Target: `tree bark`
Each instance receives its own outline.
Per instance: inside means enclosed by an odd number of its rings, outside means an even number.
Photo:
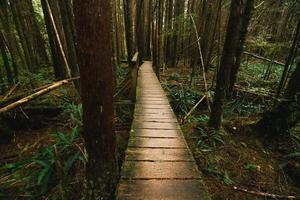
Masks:
[[[83,108],[83,123],[85,143],[89,157],[86,174],[92,195],[91,199],[102,199],[107,200],[112,199],[114,190],[117,182],[118,172],[118,168],[116,152],[116,138],[114,130],[113,86],[113,73],[111,39],[111,5],[109,1],[101,0],[93,0],[89,1],[83,0],[76,0],[74,3],[75,19],[77,42],[77,55],[81,78],[81,93]]]
[[[293,43],[292,45],[287,59],[286,62],[283,73],[281,78],[280,83],[277,90],[277,97],[280,97],[281,93],[281,92],[284,88],[287,80],[290,69],[290,67],[296,55],[298,47],[300,43],[300,18],[299,18],[295,33]]]
[[[7,79],[9,84],[12,84],[13,82],[13,77],[9,62],[6,50],[6,47],[4,37],[1,31],[0,32],[0,49],[3,61],[4,67],[6,71]]]
[[[58,81],[59,80],[66,78],[66,73],[64,69],[65,69],[63,61],[63,59],[60,52],[59,51],[59,45],[56,39],[52,24],[50,18],[49,12],[47,7],[46,0],[41,0],[41,3],[44,15],[44,18],[46,26],[50,47],[52,59],[54,69],[55,77]],[[50,2],[49,5],[51,5]]]
[[[241,64],[241,60],[244,49],[244,46],[246,39],[248,31],[248,28],[250,23],[254,8],[254,0],[247,0],[246,4],[244,9],[243,16],[240,33],[239,36],[239,40],[238,45],[235,56],[235,61],[232,68],[230,75],[230,83],[229,88],[227,94],[227,96],[230,100],[231,98],[235,83],[237,79],[238,72]]]
[[[68,13],[71,11],[68,8],[67,1],[58,0],[58,4],[59,4],[62,22],[63,26],[64,34],[66,39],[66,43],[68,62],[70,66],[71,70],[71,73],[72,77],[75,77],[79,75],[79,72],[77,64],[77,59],[75,47],[73,34],[74,30],[72,30],[72,24],[73,18],[71,17],[72,13]],[[74,81],[75,86],[78,91],[80,90],[79,80],[75,80],[77,81]]]
[[[180,18],[184,12],[184,1],[182,0],[179,0],[175,1],[174,20],[175,18],[174,26],[173,44],[172,59],[171,63],[172,67],[176,67],[177,59],[177,52],[180,40],[179,41],[182,28],[182,24]]]
[[[133,28],[133,23],[132,18],[133,20],[132,13],[132,1],[134,0],[123,0],[124,13],[125,31],[126,40],[127,52],[127,58],[129,66],[134,53],[134,49],[133,47],[134,43]]]
[[[14,35],[13,21],[11,17],[10,12],[9,6],[7,0],[5,0],[0,6],[0,17],[2,24],[4,34],[7,41],[8,48],[12,56],[14,65],[16,66],[14,70],[15,72],[15,78],[19,77],[18,76],[18,68],[20,67],[27,68],[24,58],[21,51],[15,34]]]
[[[136,28],[135,33],[136,31],[137,48],[140,56],[140,61],[143,61],[145,56],[144,46],[144,0],[137,0],[136,7],[136,15],[137,13],[136,20]]]
[[[238,44],[238,40],[240,31],[240,18],[242,6],[240,0],[232,0],[231,3],[230,14],[226,32],[226,36],[222,55],[220,68],[217,75],[217,81],[214,98],[213,103],[212,110],[208,124],[212,127],[218,130],[221,126],[223,111],[224,104],[225,102],[226,92],[228,89],[230,81],[230,75],[232,66],[234,62],[234,58],[236,50]]]
[[[300,61],[299,61],[295,70],[292,75],[290,79],[284,95],[284,100],[281,101],[278,106],[271,110],[264,113],[262,118],[257,124],[257,126],[262,133],[267,137],[276,138],[276,137],[283,138],[290,136],[289,132],[291,128],[293,128],[300,120],[300,102],[299,98],[300,92],[300,86],[299,82],[300,72]]]

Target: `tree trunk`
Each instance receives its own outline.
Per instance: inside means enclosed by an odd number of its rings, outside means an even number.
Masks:
[[[1,31],[0,32],[0,49],[2,56],[4,67],[6,71],[7,79],[9,84],[12,84],[13,82],[13,77],[9,62],[6,50],[6,46],[5,44],[4,37]]]
[[[32,1],[28,0],[24,0],[22,1],[12,1],[10,2],[16,25],[18,32],[22,45],[27,62],[28,68],[33,72],[37,70],[41,66],[49,65],[49,61],[46,52],[45,44],[38,26],[33,7]]]
[[[230,75],[230,83],[229,88],[227,94],[227,96],[230,100],[231,98],[235,83],[237,79],[238,72],[241,64],[241,60],[244,49],[244,46],[246,39],[248,31],[248,27],[250,23],[254,8],[254,0],[247,0],[244,10],[243,16],[240,33],[239,36],[239,40],[238,45],[235,56],[235,61],[232,68]]]
[[[175,21],[174,25],[173,47],[172,56],[171,54],[172,59],[171,63],[172,67],[176,67],[177,59],[177,53],[178,47],[180,43],[180,36],[182,28],[182,24],[180,18],[184,12],[184,1],[182,0],[179,0],[175,1],[175,6],[174,15]]]
[[[147,9],[148,9],[147,18],[147,24],[146,41],[146,45],[145,43],[146,49],[145,56],[147,59],[151,59],[151,24],[153,19],[152,12],[152,2],[153,4],[152,0],[148,0],[148,4]]]
[[[224,103],[225,103],[226,92],[228,89],[230,81],[230,75],[232,66],[234,62],[234,58],[238,42],[240,30],[240,26],[241,10],[242,8],[240,0],[232,0],[231,3],[230,14],[226,32],[226,36],[222,55],[220,68],[217,77],[217,81],[214,98],[212,110],[209,121],[209,126],[210,126],[218,130],[221,126]]]
[[[299,101],[300,87],[299,81],[300,73],[300,61],[299,61],[296,68],[291,77],[284,95],[284,100],[281,101],[277,107],[270,111],[265,112],[262,119],[256,124],[259,129],[265,136],[273,138],[277,137],[282,138],[288,137],[290,129],[294,127],[300,120],[300,99]]]
[[[87,150],[89,159],[87,165],[87,169],[86,173],[89,185],[92,192],[91,199],[102,199],[107,200],[112,199],[118,176],[118,168],[116,152],[116,138],[114,130],[113,86],[113,74],[111,40],[111,5],[109,1],[101,0],[94,1],[76,0],[74,3],[75,19],[77,42],[77,55],[81,78],[81,93],[83,108],[83,123],[85,143]]]
[[[300,42],[300,18],[299,18],[295,33],[294,39],[287,59],[286,62],[284,69],[279,86],[277,90],[277,97],[280,97],[281,93],[281,92],[284,88],[287,80],[290,69],[291,64],[292,64],[297,52],[298,47]]]
[[[10,14],[9,10],[9,6],[7,0],[5,0],[0,6],[0,18],[2,23],[4,34],[7,39],[7,42],[8,48],[13,58],[13,62],[15,66],[16,64],[16,69],[18,68],[20,67],[27,68],[25,61],[17,41],[17,39],[14,33],[13,26],[13,21]],[[16,70],[15,71],[15,78],[17,78],[18,71]]]
[[[136,15],[137,13],[136,20],[136,30],[137,47],[140,57],[140,61],[143,61],[145,56],[144,49],[144,0],[137,0],[136,9]]]
[[[29,49],[28,45],[25,39],[25,37],[26,37],[23,29],[22,28],[20,16],[18,11],[17,2],[18,1],[10,1],[10,4],[13,17],[17,32],[21,43],[22,49],[24,53],[25,62],[27,67],[27,69],[29,69],[31,68],[33,64],[30,56]]]
[[[124,15],[125,29],[126,42],[127,50],[127,58],[129,66],[130,66],[131,60],[133,56],[134,52],[133,45],[134,45],[133,32],[133,23],[132,18],[133,20],[132,13],[132,1],[134,0],[123,0]]]
[[[49,41],[52,59],[54,70],[55,76],[57,80],[60,80],[66,78],[65,64],[64,64],[61,52],[60,51],[59,45],[56,37],[55,34],[54,28],[53,28],[48,9],[46,2],[46,0],[41,0],[41,3],[44,15],[45,22]],[[56,7],[53,6],[53,2],[49,1],[49,5],[53,14],[54,20],[59,18],[58,13],[58,9],[57,5]],[[58,30],[60,30],[59,27]]]
[[[71,70],[71,73],[72,77],[75,77],[79,75],[79,71],[78,70],[76,52],[75,47],[73,34],[74,30],[72,30],[72,22],[73,20],[71,16],[72,16],[72,13],[67,13],[69,12],[67,3],[66,2],[68,1],[64,1],[58,0],[58,2],[60,9],[61,16],[63,27],[64,33],[66,40],[66,46],[67,50],[66,54],[68,58],[68,62],[70,66]],[[75,86],[79,92],[80,88],[79,81],[77,80],[75,81],[74,82]]]

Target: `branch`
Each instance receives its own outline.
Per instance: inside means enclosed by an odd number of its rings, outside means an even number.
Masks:
[[[252,191],[234,186],[233,189],[236,190],[247,193],[257,195],[257,196],[270,197],[276,199],[297,199],[297,197],[295,196],[285,195],[281,195],[273,194],[262,192]]]
[[[203,77],[204,82],[205,86],[206,97],[208,105],[208,110],[211,111],[210,104],[210,98],[209,94],[208,89],[206,78],[206,74],[204,66],[203,56],[200,42],[201,41],[197,40],[199,49],[200,58],[202,67]],[[192,15],[190,13],[190,16],[192,20],[194,27],[194,28],[196,35],[197,38],[200,38],[198,32],[196,24],[194,19]]]
[[[74,80],[79,79],[79,77],[74,77],[76,78],[72,78],[56,82],[45,88],[40,90],[39,91],[32,94],[17,101],[4,107],[0,109],[0,114],[11,110],[23,105],[37,98],[54,90],[60,87],[69,83]]]

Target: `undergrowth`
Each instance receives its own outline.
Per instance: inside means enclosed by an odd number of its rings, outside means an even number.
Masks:
[[[82,111],[81,105],[70,104],[65,106],[65,113],[69,114],[68,122],[66,126],[71,127],[70,132],[66,131],[67,132],[58,131],[50,134],[49,139],[53,143],[46,147],[24,156],[22,160],[10,163],[0,165],[0,170],[1,174],[0,179],[0,198],[9,199],[40,199],[44,198],[55,199],[67,199],[68,194],[70,194],[73,185],[81,181],[81,178],[75,174],[80,170],[85,169],[85,165],[87,161],[87,154],[83,144],[83,140],[80,136],[81,129]]]

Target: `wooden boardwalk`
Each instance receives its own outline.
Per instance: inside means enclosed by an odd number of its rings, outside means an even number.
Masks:
[[[122,167],[121,178],[118,188],[117,195],[117,199],[123,200],[198,200],[209,199],[201,180],[201,175],[183,136],[182,132],[175,116],[170,106],[167,98],[156,76],[153,71],[151,62],[144,62],[139,71],[137,93],[137,102],[135,108],[134,120],[132,126],[131,134],[126,155],[125,161]]]

